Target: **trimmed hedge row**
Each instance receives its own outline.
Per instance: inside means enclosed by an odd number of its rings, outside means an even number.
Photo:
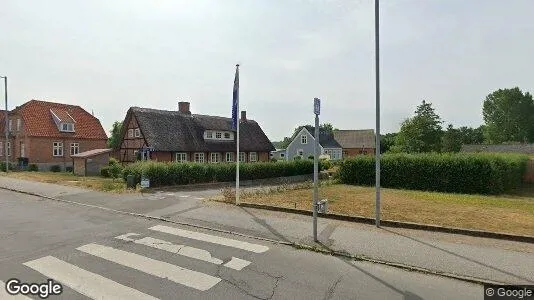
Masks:
[[[527,155],[507,154],[480,154],[461,153],[457,154],[385,154],[381,160],[381,186],[395,188],[473,194],[499,194],[510,190],[520,185],[525,172],[528,159]],[[356,158],[343,161],[340,165],[338,176],[342,183],[357,185],[375,185],[375,160],[373,156],[361,156]]]
[[[173,185],[182,185],[198,183],[221,182],[230,182],[235,181],[236,164],[210,164],[188,163],[154,162],[146,161],[127,165],[124,169],[122,175],[125,181],[128,175],[134,175],[136,183],[140,183],[141,175],[147,176],[150,180],[151,187]],[[250,180],[291,176],[313,174],[313,161],[307,160],[299,160],[301,161],[268,162],[244,163],[240,164],[240,180]],[[329,162],[320,162],[319,171],[329,167]]]

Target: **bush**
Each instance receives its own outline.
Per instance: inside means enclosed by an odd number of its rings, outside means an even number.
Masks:
[[[120,162],[116,159],[112,157],[110,157],[109,160],[109,166],[118,165],[120,165]]]
[[[3,172],[7,171],[6,170],[6,166],[5,162],[0,162],[0,170]],[[8,165],[9,170],[13,170],[13,165],[14,164],[10,163]]]
[[[313,160],[314,160],[314,156],[313,155],[309,155],[308,158],[308,159]]]
[[[37,172],[39,170],[37,165],[35,164],[29,164],[28,171],[33,172]]]
[[[66,172],[73,172],[73,167],[69,167],[71,166],[67,167],[66,168]]]
[[[105,166],[100,169],[100,173],[102,177],[109,178],[111,177],[111,170],[110,172],[111,167],[109,166]]]
[[[53,165],[50,167],[50,171],[53,172],[61,172],[61,166],[59,165]]]
[[[523,174],[525,173],[528,157],[524,155],[502,154],[474,154],[461,153],[457,154],[386,154],[381,157],[381,185],[385,187],[446,192],[476,194],[499,194],[510,190],[521,184]],[[375,185],[375,158],[371,156],[360,156],[341,162],[338,177],[344,184],[369,185]]]
[[[133,175],[136,183],[140,183],[142,174],[146,176],[150,179],[151,186],[182,185],[198,183],[221,182],[230,182],[235,181],[236,165],[232,163],[210,164],[186,163],[177,163],[144,161],[127,165],[122,172],[122,177],[125,181],[128,175]],[[249,180],[313,174],[313,161],[305,160],[299,161],[282,161],[275,163],[266,162],[246,163],[240,164],[240,180]],[[324,168],[325,164],[322,161],[319,166],[320,171]]]

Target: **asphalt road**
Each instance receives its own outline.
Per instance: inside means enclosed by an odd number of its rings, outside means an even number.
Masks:
[[[31,196],[0,190],[0,280],[5,283],[12,277],[26,283],[42,283],[50,279],[62,284],[63,293],[48,299],[484,299],[482,286],[451,279],[411,272],[376,264],[351,261],[255,239],[249,239],[219,232],[155,221],[42,199]],[[0,289],[0,299],[39,299],[38,296],[10,297],[4,289]]]

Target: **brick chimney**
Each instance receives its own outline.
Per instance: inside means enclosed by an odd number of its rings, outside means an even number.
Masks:
[[[243,121],[247,121],[246,112],[247,111],[241,111],[241,120]]]
[[[178,102],[178,109],[180,113],[189,114],[191,114],[190,109],[190,103],[188,102]]]

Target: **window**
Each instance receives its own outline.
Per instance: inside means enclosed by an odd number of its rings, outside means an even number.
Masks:
[[[183,163],[183,162],[187,162],[187,153],[176,153],[176,159],[175,157],[176,162]]]
[[[249,155],[249,161],[252,162],[256,162],[257,160],[257,152],[250,152]]]
[[[134,130],[133,129],[129,129],[128,132],[128,136],[129,138],[133,138],[134,136]]]
[[[8,125],[8,126],[9,129],[7,130],[12,131],[12,121],[10,118]]]
[[[24,142],[20,142],[20,157],[25,157],[25,146]]]
[[[222,137],[222,133],[220,132],[216,132],[216,139],[221,139]]]
[[[307,144],[307,134],[306,136],[305,134],[301,136],[301,144]]]
[[[17,131],[20,131],[21,125],[21,119],[17,119]]]
[[[53,156],[63,156],[63,143],[61,142],[54,142],[53,145]]]
[[[303,154],[303,149],[298,149],[297,154],[297,155],[302,156]]]
[[[239,155],[239,162],[245,162],[245,156],[246,158],[245,153],[246,152],[240,152]]]
[[[231,137],[230,133],[229,132],[225,132],[224,134],[224,138],[226,139],[230,139]]]
[[[79,153],[79,143],[71,143],[70,151],[70,155],[74,155]]]
[[[284,158],[282,157],[285,157],[285,155],[286,154],[282,153],[281,152],[280,157]]]
[[[211,139],[213,138],[213,134],[212,131],[207,131],[206,134],[206,138]]]
[[[140,131],[139,127],[138,129],[137,127],[134,131],[134,136],[137,138],[141,136]]]
[[[7,142],[7,156],[11,156],[11,143],[9,142]]]
[[[232,162],[234,161],[234,157],[233,152],[227,152],[226,155],[226,162]]]
[[[3,156],[4,149],[3,142],[0,141],[0,156]]]
[[[204,163],[204,153],[195,153],[194,156],[194,161],[197,163]]]
[[[211,163],[216,163],[220,162],[219,155],[219,153],[211,153],[210,158]]]
[[[73,132],[74,130],[74,124],[70,123],[62,123],[61,126],[61,131]]]

